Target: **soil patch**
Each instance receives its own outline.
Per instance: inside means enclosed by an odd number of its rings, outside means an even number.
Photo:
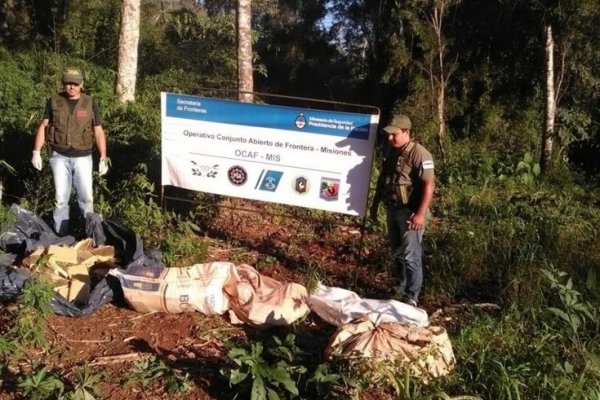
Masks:
[[[50,371],[73,383],[73,370],[85,363],[89,364],[93,372],[104,374],[100,387],[106,399],[160,399],[173,398],[163,385],[132,382],[129,378],[137,362],[150,359],[161,360],[182,374],[188,373],[193,384],[191,392],[177,398],[188,399],[221,399],[225,384],[218,371],[225,364],[228,343],[242,342],[256,336],[273,334],[245,327],[237,327],[230,324],[226,316],[205,316],[199,313],[173,314],[156,313],[140,314],[123,305],[109,304],[90,316],[82,318],[51,316],[46,331],[51,350],[27,356],[31,361],[11,366],[0,384],[0,400],[17,398],[15,394],[16,376],[31,371],[35,362],[48,366]],[[393,279],[384,267],[387,250],[382,233],[362,234],[355,222],[341,216],[338,224],[331,217],[307,219],[305,215],[287,217],[267,212],[273,208],[260,203],[243,203],[244,209],[223,208],[204,237],[194,239],[209,241],[209,259],[195,262],[220,261],[251,264],[263,274],[281,281],[306,284],[309,277],[316,277],[326,284],[355,290],[362,296],[376,298],[389,298]],[[334,328],[327,325],[311,314],[302,332],[295,331],[300,342],[317,355],[322,353]],[[364,393],[364,399],[386,399],[388,395],[379,391]],[[5,325],[9,309],[0,311],[0,320]]]

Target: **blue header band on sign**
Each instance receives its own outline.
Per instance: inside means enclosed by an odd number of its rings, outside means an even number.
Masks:
[[[185,95],[166,94],[166,115],[172,117],[220,123],[295,131],[299,133],[312,133],[356,139],[368,140],[371,121],[371,115],[349,113],[322,111],[310,109],[303,109],[281,106],[247,103]]]

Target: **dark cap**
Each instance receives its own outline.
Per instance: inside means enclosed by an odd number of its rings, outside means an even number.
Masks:
[[[62,81],[63,83],[70,82],[80,84],[83,82],[83,76],[80,70],[80,69],[73,67],[68,67],[63,71],[62,76]]]
[[[390,133],[394,132],[399,129],[411,129],[411,122],[408,116],[404,115],[394,115],[389,124],[385,127],[383,129],[386,133]]]

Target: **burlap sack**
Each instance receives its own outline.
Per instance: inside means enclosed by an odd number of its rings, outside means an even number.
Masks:
[[[453,368],[455,364],[455,359],[449,338],[444,328],[432,326],[427,328],[403,325],[395,323],[383,323],[376,326],[366,315],[340,327],[333,335],[326,349],[326,356],[330,359],[335,356],[346,357],[363,357],[383,360],[392,359],[407,367],[414,375],[422,377],[425,381],[431,378],[447,375]]]
[[[214,263],[198,264],[185,268],[164,268],[158,277],[143,276],[128,274],[116,269],[111,271],[110,274],[117,277],[121,284],[126,301],[138,312],[150,312],[155,311],[159,312],[178,313],[189,311],[198,311],[206,315],[215,314],[222,314],[229,309],[229,302],[223,291],[223,287],[235,270],[235,265],[228,262],[212,262]]]
[[[307,292],[305,287],[299,284],[293,283],[284,284],[272,278],[260,275],[254,268],[248,265],[242,264],[237,267],[229,282],[225,285],[224,290],[229,297],[231,310],[230,317],[232,323],[246,323],[258,327],[281,326],[288,325],[310,312],[306,302]]]

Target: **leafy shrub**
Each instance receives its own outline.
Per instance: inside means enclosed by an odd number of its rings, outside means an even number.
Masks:
[[[76,381],[71,392],[69,394],[67,398],[69,400],[95,400],[97,396],[101,396],[101,393],[97,387],[103,378],[103,374],[95,374],[90,370],[89,364],[86,363],[82,366],[74,369],[74,373]]]
[[[163,361],[154,356],[147,359],[136,363],[134,367],[125,380],[125,385],[137,384],[144,386],[149,386],[154,384],[160,380],[164,380],[168,394],[175,395],[182,395],[192,391],[192,385],[190,381],[190,377],[188,373],[184,374],[172,368]]]
[[[298,388],[295,382],[290,375],[290,371],[291,367],[287,361],[280,360],[272,364],[264,358],[263,353],[264,348],[263,343],[252,343],[249,350],[244,348],[233,348],[228,352],[228,356],[237,366],[237,368],[226,368],[221,370],[221,374],[227,378],[231,387],[235,386],[238,393],[244,393],[246,397],[247,395],[253,400],[263,400],[283,397],[287,397],[286,393],[290,393],[295,395],[299,394]],[[305,367],[295,367],[296,371],[302,373],[306,372]]]
[[[428,225],[424,241],[426,263],[436,273],[431,273],[432,285],[426,285],[425,290],[430,292],[476,296],[478,292],[494,295],[489,300],[502,302],[507,300],[541,304],[543,295],[538,286],[530,283],[539,281],[535,271],[547,264],[559,265],[577,281],[582,282],[600,265],[596,227],[592,222],[600,217],[590,197],[595,194],[573,183],[567,183],[560,189],[536,177],[534,161],[526,155],[521,162],[530,166],[517,172],[518,162],[510,171],[505,169],[505,178],[501,180],[491,175],[483,184],[465,182],[438,188],[433,210],[434,222]],[[437,219],[437,215],[446,217],[442,220]]]
[[[119,26],[119,2],[111,0],[102,3],[85,1],[70,4],[68,11],[70,16],[66,19],[58,32],[60,36],[56,46],[62,50],[61,52],[69,53],[73,58],[90,59],[99,64],[105,64],[110,68],[116,58],[116,54]]]
[[[312,356],[301,349],[296,344],[296,338],[294,334],[288,334],[283,340],[276,336],[272,336],[272,341],[267,343],[260,342],[252,343],[248,346],[232,347],[227,354],[231,365],[221,368],[221,375],[226,378],[234,394],[255,400],[260,400],[284,398],[316,398],[313,396],[325,396],[325,398],[335,398],[343,394],[347,394],[349,380],[344,374],[333,371],[325,364],[317,364]]]
[[[539,324],[537,313],[532,308],[527,312],[522,312],[512,306],[497,318],[476,312],[461,316],[467,322],[453,338],[453,347],[457,360],[457,371],[444,386],[447,393],[469,393],[499,400],[521,398],[558,399],[595,399],[600,388],[597,377],[600,370],[597,363],[598,345],[591,342],[581,342],[575,343],[564,333]]]
[[[140,164],[145,164],[147,168],[146,174],[151,182],[159,181],[160,157],[160,103],[152,104],[137,103],[115,106],[110,104],[105,109],[105,118],[109,145],[110,155],[114,162],[114,167],[107,178],[115,183],[123,179]],[[158,93],[154,93],[155,98],[159,100]]]
[[[556,292],[558,296],[558,304],[547,308],[554,316],[558,318],[558,322],[566,325],[568,332],[568,336],[574,335],[578,339],[580,332],[580,328],[590,325],[598,326],[599,322],[596,309],[588,302],[583,300],[581,293],[574,287],[573,281],[566,272],[558,271],[552,267],[541,271],[544,276],[550,284],[550,289]],[[547,320],[552,321],[553,317]]]
[[[43,400],[51,398],[59,398],[62,394],[64,390],[64,385],[62,381],[48,371],[47,367],[43,367],[34,373],[26,377],[19,380],[18,386],[22,391],[25,397],[32,400]]]
[[[104,185],[98,185],[96,195],[98,212],[108,215],[122,222],[131,229],[147,243],[155,242],[159,232],[168,222],[171,218],[163,212],[155,201],[154,184],[149,181],[146,175],[147,169],[146,164],[139,164],[132,173],[127,174],[126,179],[119,183],[118,187],[113,192]]]
[[[45,336],[46,323],[52,312],[50,303],[54,293],[51,284],[40,277],[35,277],[28,280],[19,299],[23,306],[18,312],[16,325],[11,330],[10,335],[24,345],[38,347],[45,347],[47,343]],[[41,257],[37,264],[45,268],[44,264],[46,257]]]
[[[36,174],[23,182],[23,195],[20,202],[20,206],[30,211],[39,216],[43,216],[52,212],[54,208],[55,204],[54,186],[51,174],[49,171],[43,171],[42,173]],[[46,167],[48,167],[47,158],[43,156]]]
[[[29,119],[33,117],[35,112],[44,99],[39,97],[35,85],[35,80],[32,79],[32,71],[23,67],[23,63],[18,58],[16,58],[5,49],[0,46],[0,69],[3,75],[0,81],[0,106],[3,111],[0,115],[0,133],[5,130],[14,129],[20,126],[26,125]]]
[[[175,230],[171,230],[166,237],[161,243],[160,248],[163,254],[163,259],[166,265],[170,267],[180,266],[180,267],[192,265],[192,264],[205,262],[208,257],[208,247],[206,242],[195,236],[192,225],[188,222],[179,222]]]
[[[0,336],[0,359],[2,359],[9,356],[14,351],[15,343],[5,335],[1,335],[3,336]]]
[[[9,207],[6,207],[1,204],[0,205],[0,230],[3,231],[10,227],[13,227],[16,222],[16,218],[15,214],[11,212]]]

